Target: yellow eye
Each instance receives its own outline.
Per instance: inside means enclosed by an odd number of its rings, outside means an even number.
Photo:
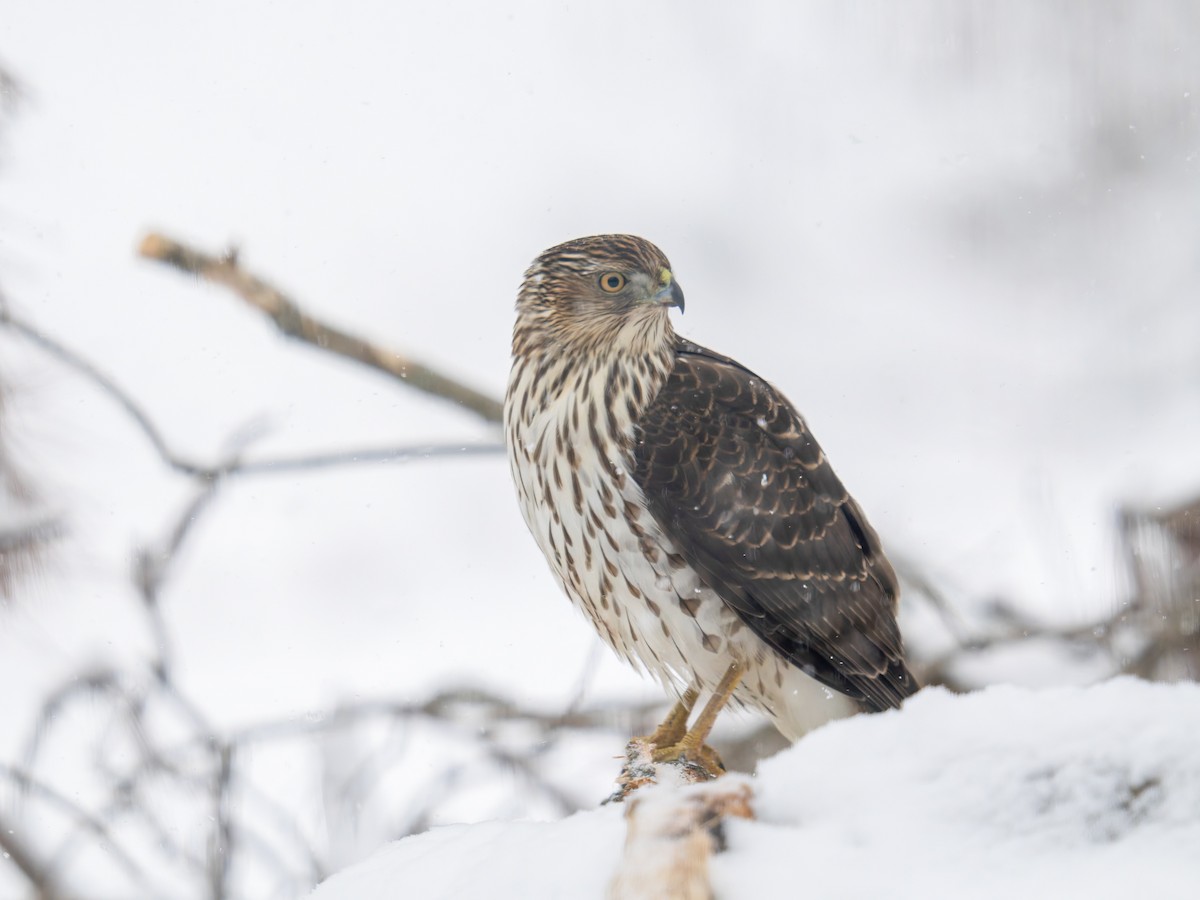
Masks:
[[[626,280],[624,276],[617,272],[609,272],[600,276],[599,283],[602,290],[609,293],[615,293],[621,290],[626,284]]]

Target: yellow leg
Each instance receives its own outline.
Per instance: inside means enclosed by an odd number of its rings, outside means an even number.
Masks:
[[[677,743],[684,737],[687,730],[687,723],[698,696],[697,688],[689,687],[664,720],[645,740],[656,747],[664,747],[671,746]]]
[[[744,666],[735,663],[725,674],[693,726],[672,744],[659,744],[652,754],[653,759],[658,762],[676,761],[682,758],[699,763],[711,771],[724,771],[724,766],[719,757],[705,742],[720,712],[728,702],[744,673]],[[669,722],[678,710],[678,706],[668,718]]]

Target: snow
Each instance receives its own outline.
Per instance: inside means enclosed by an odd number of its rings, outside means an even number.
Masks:
[[[1200,759],[1195,750],[1200,730],[1200,685],[1164,685],[1121,679],[1085,688],[1030,689],[999,686],[964,696],[929,688],[908,701],[904,710],[832,722],[761,765],[754,782],[756,820],[725,822],[728,849],[711,860],[712,885],[719,900],[773,896],[806,896],[843,900],[851,898],[1021,897],[1192,898],[1200,868]],[[625,831],[617,809],[607,806],[552,823],[495,822],[446,827],[393,843],[364,862],[335,875],[313,892],[313,900],[368,900],[403,895],[424,898],[602,898],[620,856]]]
[[[516,897],[603,897],[607,880],[618,863],[624,838],[623,808],[614,806],[578,813],[556,822],[494,822],[440,827],[387,846],[367,860],[336,875],[312,892],[315,900],[406,896],[423,898]]]
[[[807,873],[814,896],[862,896],[879,891],[894,896],[1124,896],[1143,891],[1155,896],[1181,896],[1181,883],[1200,872],[1200,859],[1193,850],[1200,838],[1200,765],[1193,742],[1200,726],[1200,687],[1155,685],[1124,679],[1092,687],[1032,691],[1003,685],[961,698],[936,689],[920,693],[900,714],[857,718],[817,733],[799,747],[766,762],[760,770],[760,825],[731,825],[734,852],[715,867],[717,884],[727,885],[759,867],[784,846],[794,847],[792,860]],[[910,884],[898,892],[885,887],[901,871]]]

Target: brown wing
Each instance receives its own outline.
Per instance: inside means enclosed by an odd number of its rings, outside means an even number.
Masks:
[[[898,587],[895,575],[863,513],[838,480],[799,414],[770,385],[732,360],[685,341],[678,342],[675,370],[635,427],[635,476],[659,525],[681,547],[684,557],[760,638],[812,677],[876,710],[895,707],[918,687],[907,667],[895,615]]]

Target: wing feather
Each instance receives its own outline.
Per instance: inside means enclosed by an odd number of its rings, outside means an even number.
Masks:
[[[763,641],[818,680],[876,710],[895,707],[918,686],[904,663],[902,644],[895,616],[898,593],[897,579],[860,507],[847,493],[799,414],[766,382],[732,360],[681,339],[674,370],[635,426],[635,477],[659,526],[681,547],[685,559]]]

